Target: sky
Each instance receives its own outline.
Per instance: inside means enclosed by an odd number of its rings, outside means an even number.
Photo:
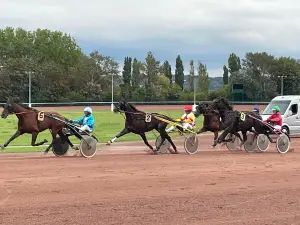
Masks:
[[[265,51],[276,56],[288,56],[300,58],[300,0],[146,0],[50,0],[0,0],[0,29],[9,26],[33,30],[37,28],[44,28],[63,31],[72,35],[83,50],[87,54],[94,50],[99,50],[102,54],[111,56],[117,60],[122,68],[124,57],[128,56],[135,57],[144,61],[148,51],[152,51],[155,57],[162,62],[168,60],[171,64],[174,72],[176,58],[179,54],[184,62],[185,75],[189,73],[189,60],[200,61],[207,65],[210,77],[222,76],[222,66],[227,63],[228,55],[233,52],[243,58],[246,52],[260,52]]]

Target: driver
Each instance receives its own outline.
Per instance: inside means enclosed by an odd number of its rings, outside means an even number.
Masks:
[[[93,116],[92,113],[92,109],[90,107],[86,107],[85,109],[84,107],[84,116],[76,120],[69,122],[76,123],[82,125],[80,128],[80,131],[85,131],[92,132],[94,129],[94,125],[95,121]]]
[[[270,122],[274,123],[274,128],[278,130],[281,130],[282,122],[282,118],[280,113],[280,109],[276,104],[272,109],[273,114],[265,121],[263,122]]]
[[[195,126],[195,116],[193,112],[192,111],[192,107],[190,106],[185,106],[184,109],[185,112],[180,119],[182,127],[185,129],[193,130]],[[175,126],[171,126],[170,128],[166,130],[168,133],[171,132],[175,129]]]
[[[262,117],[259,113],[259,107],[258,106],[254,106],[253,111],[260,119],[261,121],[262,119]]]

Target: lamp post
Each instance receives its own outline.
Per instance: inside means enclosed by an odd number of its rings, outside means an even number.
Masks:
[[[29,91],[28,89],[29,93],[29,97],[28,95],[29,101],[29,102],[28,106],[31,107],[31,72],[28,72],[29,81],[28,79],[29,85],[28,84],[29,87]]]
[[[196,105],[197,107],[196,102],[196,87],[195,82],[196,84],[195,80],[195,76],[193,76],[193,86],[194,98],[193,111],[196,111]]]
[[[112,73],[111,78],[111,110],[113,113],[114,106],[113,101],[114,103],[114,76]],[[108,77],[108,75],[99,75],[102,77]]]
[[[113,113],[114,105],[113,103],[114,99],[114,86],[113,88],[114,84],[113,74],[112,73],[111,87],[111,110]]]

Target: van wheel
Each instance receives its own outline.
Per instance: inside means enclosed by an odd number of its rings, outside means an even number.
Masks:
[[[290,132],[288,127],[284,126],[282,128],[282,132],[286,134],[288,137],[290,134]]]

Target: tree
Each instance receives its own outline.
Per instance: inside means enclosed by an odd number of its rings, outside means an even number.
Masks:
[[[199,61],[198,64],[198,88],[200,89],[199,91],[207,95],[209,91],[209,81],[207,69],[207,66],[203,64]]]
[[[170,84],[172,84],[172,75],[171,66],[168,61],[165,61],[161,67],[161,73],[166,76],[169,80]]]
[[[134,88],[145,84],[144,77],[145,79],[145,65],[140,61],[139,61],[135,58],[133,59],[132,68],[132,76],[131,81],[132,85]]]
[[[176,63],[175,76],[175,82],[180,88],[181,86],[181,90],[183,90],[184,80],[184,68],[183,63],[179,54],[176,59]]]
[[[132,58],[130,57],[125,57],[124,61],[124,65],[122,74],[123,78],[123,83],[121,87],[122,93],[122,97],[128,100],[131,98],[131,76],[132,62]]]
[[[147,84],[150,85],[155,79],[159,71],[160,66],[160,62],[157,60],[156,60],[151,51],[149,51],[147,56],[145,60],[146,61],[145,66],[145,71],[147,78]]]
[[[229,74],[228,76],[229,72],[229,71],[227,67],[226,66],[225,64],[223,67],[223,86],[227,85],[229,81]]]
[[[194,85],[195,77],[194,62],[193,60],[190,60],[190,71],[188,80],[189,82],[189,90],[192,92],[194,92],[195,86],[194,87],[195,83]]]
[[[240,59],[236,54],[232,53],[229,56],[228,60],[228,64],[229,70],[231,74],[235,72],[238,72],[241,68],[241,63]]]

